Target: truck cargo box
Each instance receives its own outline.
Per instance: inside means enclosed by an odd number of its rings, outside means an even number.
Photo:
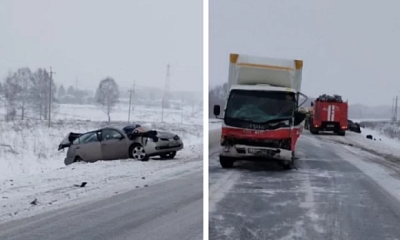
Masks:
[[[301,90],[303,60],[295,60],[272,58],[261,57],[238,54],[230,54],[229,77],[229,88],[233,85],[246,85],[265,84],[278,87],[292,88],[298,92],[302,91]]]

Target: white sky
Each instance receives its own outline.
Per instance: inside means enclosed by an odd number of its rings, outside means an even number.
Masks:
[[[202,91],[202,0],[148,0],[144,1],[124,0],[65,0],[61,1],[41,0],[0,0],[0,77],[4,78],[10,70],[14,70],[20,67],[27,66],[34,70],[40,67],[48,68],[52,66],[56,74],[54,78],[57,83],[62,82],[66,85],[74,85],[77,77],[79,81],[79,87],[90,88],[96,88],[100,80],[108,76],[113,77],[121,87],[129,87],[135,78],[137,85],[164,87],[167,62],[171,63],[171,80],[170,88],[178,90]]]
[[[210,87],[227,81],[228,59],[231,52],[304,60],[304,67],[302,91],[311,96],[317,96],[324,93],[332,94],[336,93],[341,95],[351,103],[360,103],[371,105],[391,104],[394,96],[399,93],[400,87],[399,61],[400,51],[400,16],[399,12],[400,2],[395,0],[379,1],[313,0],[297,1],[281,0],[277,1],[267,0],[210,0]]]

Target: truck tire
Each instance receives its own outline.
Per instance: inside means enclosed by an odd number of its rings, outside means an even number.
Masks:
[[[220,164],[222,167],[223,168],[232,168],[234,164],[234,160],[230,158],[222,156],[218,157],[220,158]]]
[[[313,134],[318,134],[318,130],[313,127],[310,127],[310,133]]]
[[[339,131],[338,134],[340,136],[345,136],[346,132],[344,131]]]
[[[295,168],[295,158],[296,160],[295,156],[295,152],[292,152],[291,155],[291,160],[286,161],[282,161],[281,163],[281,167],[282,166],[284,170],[291,170]]]

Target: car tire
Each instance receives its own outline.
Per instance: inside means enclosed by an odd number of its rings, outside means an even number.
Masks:
[[[82,161],[82,158],[78,156],[77,155],[73,161],[73,163],[80,162]]]
[[[141,161],[148,161],[149,159],[149,158],[146,153],[144,147],[140,144],[133,144],[130,148],[129,154],[131,159],[132,158]]]
[[[165,153],[160,155],[161,158],[166,159],[173,159],[176,155],[177,152],[176,151],[172,151],[172,152]]]

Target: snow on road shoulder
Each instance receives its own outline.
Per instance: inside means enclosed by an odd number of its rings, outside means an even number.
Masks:
[[[8,220],[11,217],[15,218],[33,215],[48,210],[95,199],[100,199],[115,194],[120,193],[137,188],[147,187],[158,182],[164,181],[202,170],[202,159],[183,157],[178,155],[176,160],[151,160],[148,162],[142,162],[131,160],[109,161],[101,161],[94,163],[80,163],[61,168],[54,171],[43,174],[28,175],[20,178],[5,180],[0,183],[1,192],[0,207],[0,221]],[[83,182],[87,182],[86,186],[82,188],[78,187]],[[36,205],[29,204],[36,199],[37,203]]]
[[[380,157],[366,152],[360,149],[358,149],[348,146],[343,147],[348,151],[343,151],[343,149],[337,149],[337,154],[345,160],[351,164],[356,167],[370,177],[384,189],[385,189],[387,193],[392,195],[400,202],[400,189],[399,191],[400,184],[400,180],[399,169],[394,168],[390,168],[378,163],[386,161]]]
[[[360,148],[366,151],[390,158],[391,160],[395,160],[400,162],[400,141],[388,137],[374,130],[363,127],[361,135],[353,132],[347,132],[345,137],[334,135],[328,135],[318,136],[318,138],[323,140],[326,139],[339,143],[347,145],[351,145],[355,147]],[[366,138],[367,135],[372,135],[375,140],[371,140]]]
[[[162,123],[157,123],[157,129],[171,131],[180,135],[184,142],[185,146],[183,150],[177,153],[176,158],[172,160],[161,160],[154,158],[147,162],[142,162],[129,159],[116,161],[100,161],[93,163],[80,163],[64,166],[63,161],[66,152],[57,152],[57,146],[66,133],[77,130],[87,131],[99,127],[98,123],[90,122],[82,123],[74,122],[75,125],[65,124],[49,129],[41,124],[32,124],[33,128],[18,125],[8,128],[8,142],[16,153],[5,151],[0,151],[0,164],[2,164],[0,182],[0,222],[33,215],[53,209],[92,200],[96,200],[137,188],[149,187],[153,184],[197,172],[201,172],[203,168],[203,139],[202,126],[190,125],[181,125]],[[86,186],[81,188],[78,186],[83,182],[87,182]],[[0,140],[7,141],[3,134]],[[41,157],[41,153],[47,154]]]

